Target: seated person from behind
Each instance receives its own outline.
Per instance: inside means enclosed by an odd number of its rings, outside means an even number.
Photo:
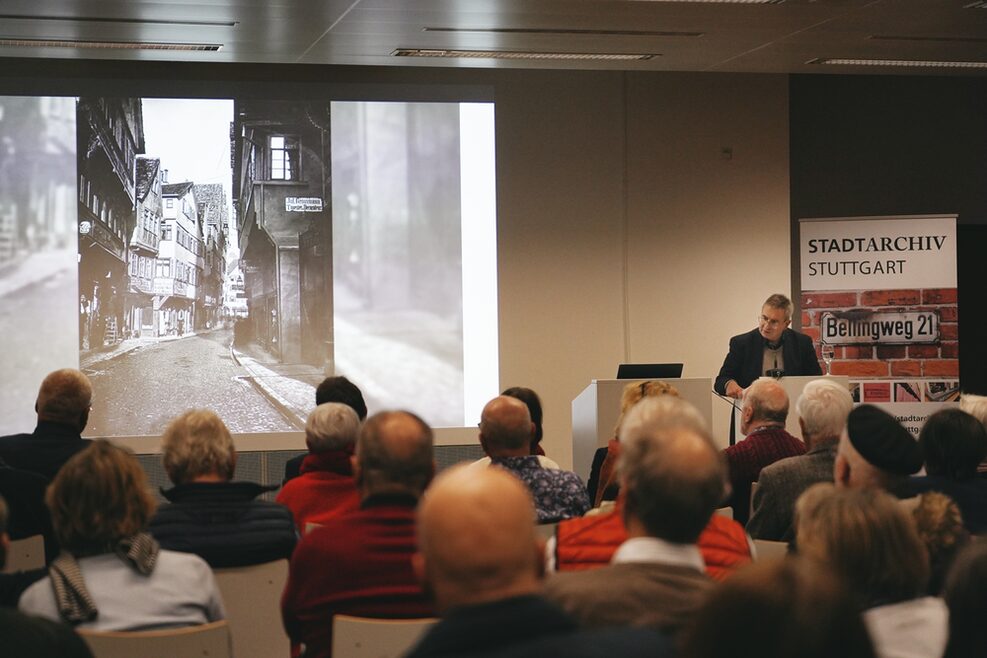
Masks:
[[[29,586],[46,575],[45,569],[38,569],[8,573],[2,572],[10,546],[11,539],[8,530],[9,515],[6,501],[0,495],[0,608],[16,608],[19,599],[24,590]]]
[[[63,552],[52,564],[47,577],[28,588],[20,599],[19,608],[22,612],[62,621],[82,629],[124,631],[147,630],[200,624],[222,619],[226,614],[209,565],[198,556],[161,549],[146,529],[155,505],[144,472],[131,452],[100,439],[67,461],[48,490],[47,499],[56,533]]]
[[[356,510],[360,499],[353,476],[352,459],[355,444],[360,428],[359,418],[350,406],[342,403],[327,402],[319,405],[310,413],[306,423],[305,436],[309,452],[303,460],[299,477],[289,480],[278,494],[275,501],[290,508],[300,534],[304,534],[308,523],[321,524],[334,516]]]
[[[703,417],[689,403],[669,395],[643,400],[631,409],[620,429],[621,449],[618,465],[623,515],[628,539],[618,548],[608,566],[590,570],[555,574],[546,581],[545,596],[571,614],[585,627],[640,626],[675,634],[689,621],[713,586],[696,542],[727,490],[726,468],[721,453],[715,448]]]
[[[569,471],[545,468],[541,465],[537,456],[530,454],[530,443],[534,428],[527,406],[520,400],[507,396],[498,396],[486,404],[481,415],[479,439],[484,451],[491,459],[491,465],[506,469],[522,480],[528,487],[534,498],[539,523],[547,523],[583,515],[589,508],[589,500],[585,487],[577,475]]]
[[[413,573],[411,559],[415,549],[414,513],[418,500],[434,473],[432,429],[412,413],[397,411],[377,413],[364,424],[356,448],[354,471],[361,502],[358,510],[335,516],[303,536],[291,560],[289,578],[281,601],[284,626],[293,643],[306,645],[305,658],[327,658],[331,655],[333,614],[344,614],[369,617],[428,617],[433,610]]]
[[[542,467],[546,468],[557,469],[561,468],[555,461],[547,457],[540,443],[543,437],[543,412],[540,398],[533,389],[522,387],[512,387],[505,390],[502,395],[519,399],[528,407],[530,416],[535,428],[530,445],[530,454],[537,456]],[[473,463],[478,466],[490,466],[490,457],[484,457]]]
[[[316,389],[316,406],[331,402],[343,403],[352,408],[357,415],[361,423],[366,419],[368,412],[364,398],[359,388],[344,376],[332,376],[324,379]],[[307,455],[301,455],[286,461],[283,484],[299,475],[302,463]]]
[[[752,501],[753,513],[746,527],[752,538],[790,542],[794,537],[793,515],[795,500],[810,486],[818,482],[832,482],[837,448],[849,414],[853,407],[853,402],[847,387],[829,379],[822,378],[808,382],[796,404],[802,435],[807,448],[806,454],[782,459],[762,469],[758,479],[758,487]]]
[[[232,437],[221,419],[210,410],[191,410],[174,419],[165,430],[162,442],[162,461],[166,472],[175,486],[162,494],[169,502],[160,507],[150,523],[150,532],[165,549],[198,554],[214,568],[245,566],[289,558],[297,540],[295,525],[290,510],[279,504],[255,498],[278,487],[265,487],[255,483],[231,481],[235,471],[237,457]]]
[[[59,469],[70,457],[87,446],[89,441],[80,437],[88,421],[93,390],[89,379],[81,371],[73,369],[61,369],[48,374],[41,384],[35,406],[38,420],[34,433],[13,435],[0,438],[0,458],[12,468],[32,471],[52,480]]]
[[[584,658],[634,658],[641,655],[656,658],[671,655],[670,643],[655,632],[639,629],[580,630],[575,620],[541,596],[542,572],[539,555],[541,547],[534,530],[535,511],[529,490],[517,479],[501,469],[477,469],[457,465],[443,472],[429,489],[418,509],[418,552],[414,558],[416,572],[432,596],[441,620],[422,637],[406,658],[484,658],[577,656]]]
[[[966,527],[972,534],[982,534],[987,531],[987,480],[977,477],[978,466],[987,456],[987,430],[979,420],[966,412],[956,408],[945,408],[931,415],[926,421],[919,434],[919,443],[925,458],[926,477],[913,477],[909,483],[914,492],[938,491],[952,498],[959,507]]]
[[[789,400],[786,392],[775,380],[761,379],[756,381],[745,391],[741,416],[741,430],[745,438],[724,450],[729,470],[732,492],[730,500],[734,519],[745,525],[749,517],[752,483],[758,481],[762,468],[788,457],[803,455],[806,450],[804,442],[786,432],[785,426],[789,410]]]

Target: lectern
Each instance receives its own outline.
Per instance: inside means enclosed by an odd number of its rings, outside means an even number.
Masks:
[[[623,389],[628,384],[647,380],[594,380],[572,401],[573,461],[573,469],[584,480],[588,477],[596,449],[605,446],[614,435],[615,426],[620,414],[620,401]],[[711,379],[707,378],[663,379],[677,389],[681,397],[695,406],[711,426],[712,418]]]

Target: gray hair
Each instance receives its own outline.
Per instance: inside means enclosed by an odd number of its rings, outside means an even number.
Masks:
[[[796,404],[796,411],[804,423],[805,433],[813,437],[838,439],[846,424],[847,418],[853,407],[853,400],[847,388],[829,379],[819,378],[806,384]]]
[[[987,426],[987,396],[964,393],[960,397],[959,408],[978,419],[981,423]]]
[[[162,436],[162,462],[171,481],[176,484],[189,483],[199,476],[215,474],[227,480],[232,479],[235,470],[236,454],[232,437],[228,429],[218,415],[207,409],[193,409],[182,414],[170,422]]]
[[[625,513],[640,519],[650,535],[675,543],[694,543],[708,522],[712,513],[724,500],[727,490],[727,469],[722,453],[714,446],[708,426],[699,412],[687,401],[671,396],[645,398],[631,409],[620,428],[619,438],[621,446],[618,464],[625,500]]]
[[[319,453],[347,448],[355,445],[360,428],[360,421],[356,412],[348,405],[336,402],[328,402],[318,405],[309,415],[305,426],[306,443],[311,453]]]

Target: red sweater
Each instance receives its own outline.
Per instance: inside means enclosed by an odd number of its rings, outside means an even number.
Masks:
[[[628,538],[623,524],[621,511],[619,506],[609,513],[561,521],[556,528],[556,563],[558,571],[574,571],[601,567],[609,563],[615,551]],[[714,513],[696,543],[706,564],[707,575],[718,581],[726,579],[736,568],[751,561],[750,546],[743,526],[724,516]]]
[[[412,569],[411,558],[416,549],[415,528],[415,499],[409,495],[370,496],[360,509],[334,518],[303,537],[297,546],[290,562],[289,576],[282,599],[282,613],[285,630],[294,644],[303,643],[307,646],[306,657],[330,658],[332,643],[332,616],[337,613],[376,618],[413,618],[434,616],[434,610],[417,581]]]
[[[276,502],[286,506],[291,510],[300,535],[304,535],[308,522],[323,524],[330,518],[359,509],[359,494],[355,486],[350,459],[353,450],[335,450],[322,453],[306,455],[302,463],[299,476],[288,481],[277,495]]]
[[[801,440],[791,435],[783,427],[767,427],[754,430],[738,443],[724,450],[729,469],[732,488],[731,504],[734,519],[745,526],[750,514],[751,483],[758,480],[761,469],[781,459],[805,454],[806,448]]]

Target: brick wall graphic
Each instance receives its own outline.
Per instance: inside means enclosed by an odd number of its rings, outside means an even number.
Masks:
[[[937,322],[936,340],[906,344],[833,344],[833,355],[830,366],[832,375],[849,376],[855,401],[895,406],[895,412],[909,428],[917,430],[927,413],[925,409],[910,423],[904,408],[897,404],[954,402],[959,398],[958,323],[957,288],[911,288],[898,290],[814,291],[803,293],[801,299],[802,332],[811,337],[824,370],[822,351],[823,322],[826,317],[886,318],[911,317],[918,311],[926,317],[934,311]],[[872,342],[864,336],[860,343]]]

